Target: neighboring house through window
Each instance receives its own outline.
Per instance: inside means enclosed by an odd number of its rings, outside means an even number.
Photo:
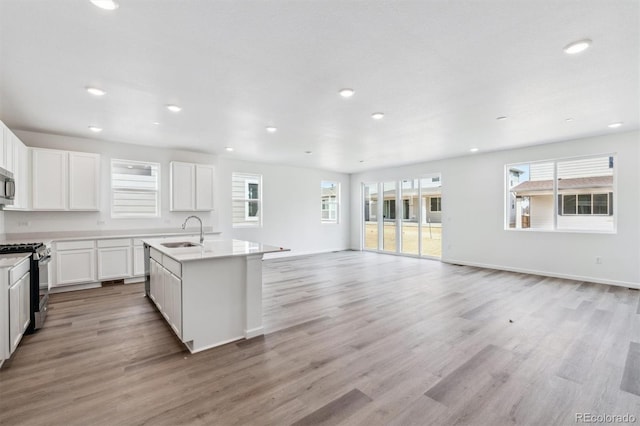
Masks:
[[[160,165],[156,163],[111,159],[111,216],[115,218],[144,218],[160,216],[159,173]]]
[[[262,176],[258,175],[238,173],[233,173],[232,178],[232,196],[233,226],[261,226],[262,222]]]
[[[321,181],[321,223],[338,223],[339,203],[340,196],[339,191],[339,183],[331,181]]]
[[[430,212],[441,212],[441,197],[431,197],[430,200]]]
[[[587,231],[615,231],[614,199],[615,195],[614,178],[615,155],[589,157],[506,166],[508,173],[507,227],[518,229],[576,230]],[[519,183],[513,187],[513,169],[520,170]],[[515,198],[515,215],[512,202]]]

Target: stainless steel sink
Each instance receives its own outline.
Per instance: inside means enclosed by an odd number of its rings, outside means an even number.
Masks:
[[[190,247],[194,247],[198,245],[191,242],[185,241],[181,241],[183,242],[172,242],[162,243],[160,244],[168,248],[177,248]]]

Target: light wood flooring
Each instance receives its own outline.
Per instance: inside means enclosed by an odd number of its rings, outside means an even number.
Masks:
[[[575,425],[577,412],[598,415],[635,415],[640,424],[640,292],[623,288],[443,264],[437,261],[363,252],[342,252],[264,261],[264,319],[267,335],[190,355],[143,294],[142,283],[52,295],[47,323],[36,335],[26,336],[11,360],[0,371],[0,425],[233,425],[237,424],[278,425],[298,424],[433,425]]]

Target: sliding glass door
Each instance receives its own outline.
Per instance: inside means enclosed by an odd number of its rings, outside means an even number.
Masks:
[[[363,184],[363,246],[364,250],[381,251],[416,256],[435,258],[441,258],[442,234],[442,210],[441,181],[440,174],[415,179]]]
[[[383,193],[384,197],[383,206],[383,242],[382,249],[383,251],[396,252],[397,248],[397,199],[396,182],[383,182]]]
[[[379,237],[378,228],[378,183],[366,184],[363,186],[364,206],[364,216],[363,220],[364,226],[364,248],[368,250],[378,250]]]

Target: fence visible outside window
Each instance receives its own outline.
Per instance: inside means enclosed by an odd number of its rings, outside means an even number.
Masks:
[[[111,164],[111,216],[115,218],[143,218],[160,216],[159,171],[160,165],[156,163],[112,159]]]
[[[614,205],[615,191],[614,179],[615,175],[615,155],[603,155],[591,157],[510,165],[506,165],[507,195],[505,221],[507,229],[575,230],[583,231],[615,231]]]
[[[339,193],[339,183],[330,181],[321,181],[321,223],[338,223],[339,205],[340,194]]]
[[[262,222],[262,176],[258,175],[237,173],[232,173],[232,210],[233,220],[232,222],[234,227],[249,226],[261,226]]]

